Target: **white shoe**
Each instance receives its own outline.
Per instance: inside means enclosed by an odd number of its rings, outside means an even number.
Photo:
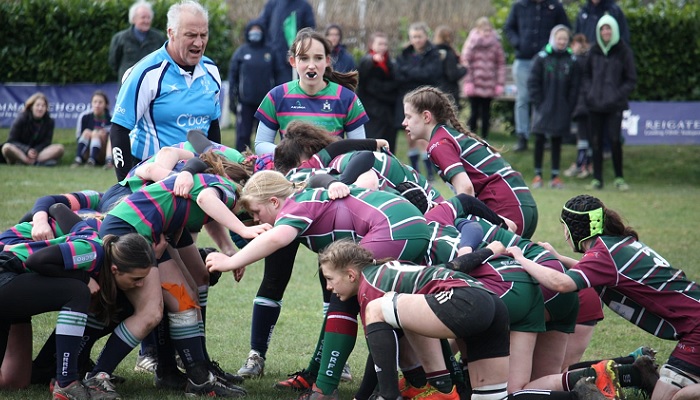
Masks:
[[[244,364],[237,372],[237,374],[246,379],[251,379],[263,377],[264,373],[265,360],[256,350],[251,350]]]

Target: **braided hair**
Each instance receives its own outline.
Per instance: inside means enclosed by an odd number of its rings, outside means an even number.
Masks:
[[[600,235],[631,236],[638,241],[638,234],[630,227],[626,226],[618,213],[605,207],[605,206],[599,199],[589,195],[578,195],[567,201],[562,210],[560,220],[566,227],[576,252],[583,253],[582,242]]]
[[[431,86],[421,86],[411,91],[404,96],[403,102],[410,105],[417,111],[421,112],[425,110],[429,111],[432,115],[434,120],[439,124],[444,124],[452,127],[458,131],[474,139],[495,152],[499,151],[493,147],[485,140],[478,135],[465,128],[458,119],[458,113],[456,109],[455,100],[450,94],[446,93],[435,87]]]

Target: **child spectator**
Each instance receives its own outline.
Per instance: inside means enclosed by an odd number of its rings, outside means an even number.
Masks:
[[[580,179],[584,179],[592,173],[592,167],[590,158],[588,110],[586,109],[584,97],[582,95],[583,91],[579,90],[577,101],[573,115],[573,119],[577,140],[577,154],[576,161],[568,169],[564,171],[564,175],[568,177],[575,176]],[[590,45],[585,35],[580,33],[574,35],[572,39],[571,48],[575,56],[580,71],[582,71],[588,56]]]
[[[434,35],[433,41],[442,61],[443,73],[439,79],[438,86],[443,92],[448,93],[453,97],[455,104],[460,111],[461,109],[459,82],[467,71],[465,67],[460,64],[459,56],[453,47],[454,37],[454,31],[449,27],[445,25],[441,25],[436,28]]]
[[[543,186],[542,173],[542,166],[545,143],[548,136],[551,141],[551,151],[552,155],[550,187],[560,189],[564,186],[559,176],[562,137],[570,131],[571,116],[576,102],[580,75],[571,50],[568,46],[570,38],[570,29],[563,25],[557,25],[551,30],[549,42],[545,47],[534,59],[528,82],[528,89],[533,106],[532,131],[535,137],[535,147],[534,158],[535,176],[532,183],[532,188],[539,188]]]
[[[111,149],[109,143],[109,130],[111,126],[111,116],[108,107],[109,104],[108,97],[103,91],[98,90],[93,93],[91,100],[91,110],[86,111],[80,115],[78,124],[76,130],[76,137],[78,141],[76,155],[72,167],[77,167],[85,162],[89,166],[94,166],[104,161],[105,168],[110,168],[112,165]]]
[[[8,140],[1,148],[2,155],[8,164],[18,163],[28,165],[55,166],[64,154],[64,146],[60,144],[52,144],[55,123],[49,114],[49,105],[47,97],[42,92],[37,92],[28,98],[24,105],[24,110],[17,116],[10,129]]]
[[[342,45],[343,33],[340,26],[336,24],[331,24],[326,28],[325,35],[326,39],[330,42],[332,48],[331,55],[332,68],[336,71],[346,73],[357,69],[352,55],[347,51],[346,47],[343,43]]]
[[[611,142],[612,159],[615,176],[614,186],[621,191],[629,190],[629,186],[623,178],[623,163],[621,131],[622,112],[629,108],[628,100],[629,96],[636,86],[637,77],[632,50],[620,39],[620,33],[617,21],[608,14],[600,18],[597,27],[597,41],[591,50],[584,71],[582,86],[583,93],[590,120],[591,145],[593,152],[593,164],[594,178],[588,188],[598,190],[603,188],[602,162],[603,158],[603,140],[606,136]]]
[[[468,69],[464,82],[464,92],[469,99],[471,111],[470,117],[467,124],[471,132],[477,132],[478,120],[481,120],[481,137],[487,139],[490,126],[490,107],[492,99],[503,94],[505,81],[505,55],[499,37],[486,17],[482,17],[477,20],[475,28],[471,30],[462,48],[461,55],[461,62]]]
[[[387,140],[391,151],[396,151],[396,140],[397,132],[394,126],[394,105],[397,93],[397,84],[394,78],[395,64],[389,53],[388,36],[383,32],[375,32],[371,35],[368,45],[368,53],[361,58],[358,69],[359,77],[357,92],[358,96],[364,104],[369,120],[365,127],[367,138],[379,138]]]
[[[275,85],[276,79],[276,64],[275,55],[271,48],[265,44],[265,33],[261,22],[252,19],[245,28],[245,43],[235,51],[230,61],[228,78],[229,82],[229,108],[236,116],[236,150],[243,152],[251,145],[251,137],[253,129],[258,125],[255,116],[255,112],[265,96]]]

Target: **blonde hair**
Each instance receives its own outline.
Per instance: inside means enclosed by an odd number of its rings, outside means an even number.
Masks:
[[[372,253],[349,238],[344,238],[333,242],[321,251],[318,256],[319,265],[325,265],[332,270],[344,270],[350,268],[355,268],[362,270],[365,266],[376,263]]]
[[[493,29],[493,28],[488,18],[484,16],[477,19],[475,25],[476,28],[481,31],[489,30]]]
[[[277,171],[271,170],[263,170],[252,175],[243,188],[240,200],[243,207],[246,208],[252,203],[264,203],[275,197],[279,199],[285,199],[297,191],[301,190],[306,186],[306,182],[298,182],[294,183],[287,180],[283,174]]]
[[[471,137],[489,148],[493,151],[499,151],[490,145],[481,137],[465,128],[458,119],[454,101],[451,96],[437,88],[430,86],[422,86],[406,94],[404,97],[403,103],[411,105],[417,112],[428,111],[432,114],[434,120],[439,124],[451,125],[455,129],[460,132]]]

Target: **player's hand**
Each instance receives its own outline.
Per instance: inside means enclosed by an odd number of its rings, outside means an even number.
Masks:
[[[538,242],[538,245],[542,246],[544,248],[548,251],[554,256],[558,259],[560,258],[560,255],[552,245],[548,242]]]
[[[346,197],[350,194],[350,188],[345,184],[341,182],[338,181],[331,183],[327,190],[331,199],[338,199]]]
[[[92,296],[96,295],[99,292],[100,288],[99,284],[96,281],[96,280],[91,277],[90,278],[88,283],[88,287]]]
[[[228,265],[231,258],[221,253],[215,252],[207,255],[206,262],[206,266],[209,272],[213,272],[218,271],[225,272],[237,269]]]
[[[156,259],[160,259],[163,255],[164,253],[167,249],[168,243],[166,238],[164,234],[161,234],[158,243],[154,243],[153,246],[156,257]]]
[[[41,241],[54,239],[55,237],[54,233],[48,221],[43,221],[39,222],[34,222],[31,232],[32,238],[35,241]]]
[[[390,150],[389,144],[387,140],[383,139],[376,139],[377,145],[377,151],[379,151],[383,149]]]
[[[243,228],[243,230],[238,234],[242,237],[246,239],[252,239],[256,237],[262,233],[272,228],[270,224],[265,223],[263,224],[255,225]]]
[[[244,275],[246,269],[245,267],[233,271],[234,278],[236,282],[240,282],[242,279]]]
[[[190,192],[194,185],[193,177],[192,174],[186,171],[183,171],[178,174],[174,184],[173,192],[177,196],[186,198],[190,198]]]
[[[507,250],[503,243],[499,241],[494,241],[490,243],[489,243],[486,247],[492,250],[494,256],[497,256],[506,252]]]
[[[524,257],[522,251],[522,249],[517,246],[511,246],[506,249],[506,250],[508,254],[510,254],[512,258],[518,260],[518,259],[522,259]]]

